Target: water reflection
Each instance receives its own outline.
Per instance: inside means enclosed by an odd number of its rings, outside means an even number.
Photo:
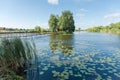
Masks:
[[[41,39],[35,38],[39,41],[36,42],[36,44],[40,43],[39,46],[36,47],[41,48],[46,48],[39,51],[39,57],[38,61],[39,61],[37,68],[38,69],[34,68],[36,67],[28,68],[27,75],[27,80],[120,80],[120,45],[119,47],[120,41],[118,37],[114,35],[110,36],[109,34],[93,33],[82,33],[82,36],[80,32],[79,34],[69,35],[51,35]],[[41,44],[44,44],[44,46],[41,46]]]
[[[75,35],[61,35],[63,34],[56,35],[52,34],[51,36],[50,34],[50,41],[49,45],[52,53],[56,54],[56,53],[60,52],[65,56],[71,55],[72,54],[74,41],[73,36]]]

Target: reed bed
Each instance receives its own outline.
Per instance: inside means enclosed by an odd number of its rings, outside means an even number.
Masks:
[[[25,71],[29,65],[30,66],[32,64],[33,60],[36,60],[37,54],[36,56],[36,51],[35,44],[33,42],[26,40],[21,39],[16,37],[17,38],[8,39],[10,38],[5,38],[0,41],[0,80],[2,79],[5,80],[23,80],[26,78],[22,76],[25,76],[26,72]]]

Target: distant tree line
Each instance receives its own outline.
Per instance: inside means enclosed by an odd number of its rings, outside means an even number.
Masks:
[[[60,32],[71,33],[75,31],[75,27],[74,23],[73,14],[69,11],[63,11],[61,16],[56,15],[52,14],[51,13],[50,18],[48,22],[49,23],[50,31],[55,32]]]
[[[104,32],[111,33],[120,34],[120,22],[116,22],[118,23],[113,23],[107,26],[99,26],[91,28],[88,28],[87,31],[92,32]]]
[[[43,32],[50,32],[49,29],[46,29],[39,26],[35,26],[33,30],[34,30],[34,32],[42,33]]]
[[[11,28],[7,29],[9,28],[4,28],[0,27],[0,33],[5,32],[17,32],[22,33],[26,32],[31,33],[37,33],[50,32],[49,29],[46,29],[39,26],[35,26],[34,29],[23,29],[19,28],[21,29],[17,28]]]

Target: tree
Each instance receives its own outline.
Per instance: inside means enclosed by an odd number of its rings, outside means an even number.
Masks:
[[[92,32],[105,32],[117,34],[120,34],[120,22],[116,23],[111,23],[110,25],[106,26],[99,26],[91,28],[88,28],[87,31]]]
[[[69,11],[63,11],[61,16],[60,17],[57,15],[55,15],[51,14],[49,21],[49,26],[51,31],[54,32],[59,31],[63,31],[67,33],[71,33],[74,32],[75,28],[73,17],[73,14]]]
[[[41,27],[39,26],[35,26],[35,28],[34,28],[36,32],[41,32]]]
[[[82,30],[80,29],[82,28],[78,28],[78,31]]]
[[[59,17],[56,15],[51,14],[50,16],[49,23],[50,29],[52,32],[56,32],[58,27],[58,23],[59,19],[58,21]]]
[[[59,20],[58,26],[59,24],[59,29],[62,31],[64,31],[68,33],[70,33],[74,32],[75,28],[73,17],[73,14],[69,11],[66,11],[62,12],[62,14]]]

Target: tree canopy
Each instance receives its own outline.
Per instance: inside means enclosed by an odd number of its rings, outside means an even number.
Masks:
[[[39,26],[35,26],[35,31],[37,32],[41,32],[41,27]]]
[[[58,16],[51,14],[49,21],[49,26],[52,32],[61,31],[63,31],[67,33],[71,33],[74,32],[75,28],[74,22],[73,15],[70,11],[63,11],[61,16],[60,17],[57,15]]]
[[[49,23],[50,29],[52,32],[56,32],[58,27],[58,23],[59,19],[58,21],[58,16],[53,14],[50,15]]]

